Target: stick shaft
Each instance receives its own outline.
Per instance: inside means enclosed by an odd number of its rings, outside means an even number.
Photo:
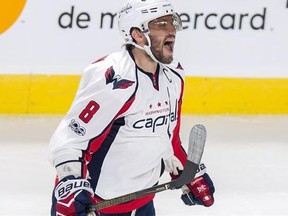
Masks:
[[[161,192],[166,190],[170,190],[174,189],[179,188],[184,185],[187,184],[193,180],[197,172],[198,166],[200,162],[203,153],[206,140],[206,128],[202,125],[196,125],[191,129],[189,141],[187,160],[184,169],[179,177],[175,180],[145,189],[135,192],[134,192],[114,198],[108,200],[104,200],[98,203],[92,205],[87,208],[87,212],[94,212],[102,209],[120,204],[131,201],[149,195]]]

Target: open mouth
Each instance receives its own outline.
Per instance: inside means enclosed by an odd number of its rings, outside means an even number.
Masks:
[[[164,46],[168,51],[173,52],[174,48],[174,41],[172,40],[167,40],[164,42]]]

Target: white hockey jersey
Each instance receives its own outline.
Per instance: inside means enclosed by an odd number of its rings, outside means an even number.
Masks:
[[[124,50],[105,57],[90,65],[84,72],[74,101],[69,111],[60,124],[51,139],[49,147],[49,160],[54,166],[73,161],[81,161],[83,165],[83,177],[88,169],[89,179],[97,197],[101,199],[108,199],[150,187],[157,183],[161,174],[161,161],[169,158],[174,154],[184,164],[186,158],[179,139],[180,115],[184,81],[184,72],[180,64],[175,61],[169,65],[158,64],[156,74],[148,73],[137,67],[134,61],[133,56],[129,51]],[[127,207],[119,208],[110,211],[132,210],[137,204],[137,200]],[[138,200],[139,205],[143,204]],[[151,196],[148,200],[154,198]]]

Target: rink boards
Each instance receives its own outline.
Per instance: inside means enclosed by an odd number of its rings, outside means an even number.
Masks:
[[[195,77],[187,76],[185,82],[186,82],[183,105],[183,114],[263,114],[288,114],[288,79],[272,78],[231,78]],[[66,112],[71,104],[75,95],[80,79],[80,75],[39,75],[31,74],[29,75],[24,74],[20,75],[0,75],[0,113],[11,114],[26,114],[30,113],[39,114],[62,114]]]

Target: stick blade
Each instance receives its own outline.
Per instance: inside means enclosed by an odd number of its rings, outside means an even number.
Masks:
[[[198,167],[201,161],[202,156],[204,151],[204,148],[206,140],[206,129],[203,125],[199,124],[198,124],[194,126],[193,127],[190,132],[187,159],[184,169],[180,177],[173,182],[173,187],[171,188],[179,188],[193,180],[197,172]]]
[[[203,153],[207,135],[205,126],[201,124],[194,125],[190,132],[189,140],[189,144],[188,151],[187,160],[188,160],[198,165],[200,164]]]

